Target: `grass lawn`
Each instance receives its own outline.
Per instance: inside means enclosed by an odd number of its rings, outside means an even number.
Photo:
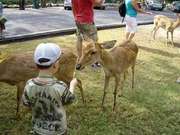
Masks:
[[[175,47],[165,46],[165,32],[160,32],[157,36],[157,40],[153,41],[150,36],[151,25],[141,26],[134,40],[138,45],[140,49],[137,60],[135,75],[135,87],[133,91],[131,88],[131,71],[128,75],[123,92],[123,97],[118,97],[117,102],[117,108],[116,112],[112,113],[113,95],[113,90],[114,84],[113,79],[110,83],[110,85],[105,103],[106,111],[102,111],[100,106],[103,94],[104,74],[102,69],[95,71],[90,67],[85,68],[83,71],[77,71],[77,76],[82,80],[87,102],[86,106],[82,104],[80,94],[77,88],[76,92],[77,96],[77,101],[66,108],[67,112],[68,120],[69,134],[74,135],[180,135],[180,84],[175,83],[175,81],[180,75],[180,40],[179,35],[180,31],[175,31]],[[15,119],[16,105],[16,87],[8,85],[4,83],[0,83],[0,134],[5,135],[27,135],[31,128],[31,113],[27,113],[22,119],[18,121]],[[8,44],[0,46],[1,53],[0,58],[1,60],[11,53],[17,53],[34,49],[38,43],[45,42],[53,42],[57,43],[63,47],[67,47],[75,51],[75,42],[76,38],[74,34],[69,36],[59,37]],[[105,41],[115,39],[122,41],[124,37],[124,28],[116,29],[99,31],[99,35],[100,41]]]

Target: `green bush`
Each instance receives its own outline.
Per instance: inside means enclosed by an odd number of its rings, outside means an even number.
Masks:
[[[10,5],[15,4],[19,4],[19,0],[1,0],[3,4],[7,4]],[[61,3],[64,1],[62,0],[47,0],[47,2],[54,3]],[[26,2],[26,4],[32,4],[32,0],[25,0]]]
[[[11,5],[14,4],[19,4],[19,0],[2,0],[2,3],[5,4]],[[31,4],[32,2],[32,0],[25,0],[27,4]]]

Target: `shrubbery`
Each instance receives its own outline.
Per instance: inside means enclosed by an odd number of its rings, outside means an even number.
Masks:
[[[0,1],[4,4],[10,5],[15,4],[19,4],[19,0],[2,0]],[[62,0],[47,0],[48,3],[61,3],[64,1]],[[32,4],[32,0],[25,0],[26,2],[26,4]]]
[[[19,0],[2,0],[0,1],[4,4],[12,5],[13,4],[19,4]],[[47,0],[47,3],[61,3],[65,0]],[[117,1],[123,1],[121,0],[106,0],[106,2],[115,3],[117,3]],[[25,0],[26,2],[26,4],[32,4],[32,0]],[[166,0],[166,2],[170,3],[168,2],[176,1],[174,0]],[[143,1],[144,0],[142,0],[142,1]]]

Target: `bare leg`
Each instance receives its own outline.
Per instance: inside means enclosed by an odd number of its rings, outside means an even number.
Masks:
[[[117,96],[117,91],[120,79],[120,76],[116,76],[115,79],[115,83],[114,96],[114,100],[113,111],[115,111],[116,105],[116,96],[117,98],[116,94]]]
[[[81,36],[77,36],[77,41],[76,46],[77,50],[78,60],[82,55],[82,40]]]
[[[128,40],[131,41],[135,35],[135,33],[130,33]]]
[[[126,32],[126,40],[130,39],[129,38],[130,32]]]
[[[104,92],[102,100],[102,107],[103,107],[106,94],[107,93],[106,90],[109,84],[109,82],[110,76],[106,75],[105,74],[105,79],[104,88]]]

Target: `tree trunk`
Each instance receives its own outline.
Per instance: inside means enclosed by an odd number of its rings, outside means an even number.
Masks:
[[[25,0],[19,0],[19,9],[21,10],[25,10]]]

